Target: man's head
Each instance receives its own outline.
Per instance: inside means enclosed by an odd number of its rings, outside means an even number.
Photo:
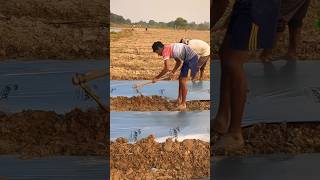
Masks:
[[[182,38],[180,41],[180,43],[188,44],[189,40],[190,39]]]
[[[163,47],[164,49],[164,44],[162,42],[158,41],[156,42],[154,42],[152,46],[153,52],[157,53],[160,57],[162,55]]]
[[[152,46],[152,48],[153,52],[157,53],[160,57],[162,55],[162,53],[164,46],[162,43],[163,42],[158,41],[156,42],[154,42]]]

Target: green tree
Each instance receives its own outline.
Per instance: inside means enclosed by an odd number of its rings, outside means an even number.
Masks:
[[[174,24],[178,27],[183,28],[187,27],[188,23],[187,20],[184,19],[180,17],[178,17],[174,22]]]
[[[149,20],[148,24],[151,26],[153,26],[157,24],[154,20]]]

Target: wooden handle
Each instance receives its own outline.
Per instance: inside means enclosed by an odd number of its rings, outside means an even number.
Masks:
[[[95,95],[87,85],[80,83],[79,85],[86,93],[88,95],[98,104],[100,108],[104,110],[105,112],[109,112],[107,108],[102,104],[98,96]]]
[[[146,85],[153,84],[153,82],[151,81],[147,82],[145,82],[136,84],[132,87],[135,89],[138,89]],[[168,78],[169,74],[170,73],[166,73],[165,75],[158,79],[160,80],[158,81]]]

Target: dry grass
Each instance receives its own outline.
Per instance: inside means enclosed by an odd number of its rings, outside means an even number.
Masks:
[[[187,31],[181,30],[159,29],[149,29],[146,32],[145,29],[136,29],[129,33],[126,31],[124,31],[125,35],[117,35],[121,38],[115,37],[114,33],[111,34],[110,51],[110,79],[115,80],[122,80],[145,79],[151,79],[158,74],[161,70],[163,66],[163,62],[160,57],[153,53],[151,47],[154,42],[159,40],[165,43],[172,43],[177,42],[183,37],[198,39],[201,39],[209,43],[210,41],[210,31],[197,31],[193,30]],[[207,65],[207,70],[205,73],[205,79],[210,79],[209,63]],[[171,69],[174,65],[174,60],[170,60]]]

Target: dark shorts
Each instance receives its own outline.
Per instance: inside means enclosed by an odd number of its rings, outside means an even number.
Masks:
[[[188,76],[189,68],[191,71],[191,76],[194,77],[195,77],[195,76],[197,72],[197,70],[198,56],[196,55],[191,58],[192,59],[186,60],[184,61],[181,69],[180,76],[180,77],[184,77],[183,78]]]
[[[268,48],[273,48],[273,40],[276,32],[277,22],[278,21],[280,5],[279,0],[237,0],[234,6],[232,11],[230,23],[227,31],[228,39],[228,45],[231,49],[240,50],[254,50]]]

